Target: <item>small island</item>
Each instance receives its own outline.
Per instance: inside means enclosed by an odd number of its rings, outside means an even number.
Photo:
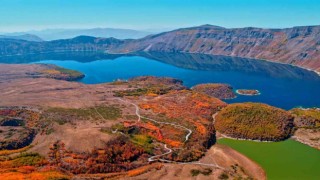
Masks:
[[[240,95],[253,96],[262,94],[257,90],[251,89],[238,89],[237,91],[236,89],[236,93]]]

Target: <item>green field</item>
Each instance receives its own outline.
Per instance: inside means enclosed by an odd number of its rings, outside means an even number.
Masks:
[[[262,166],[266,172],[268,180],[307,180],[320,179],[320,151],[300,143],[293,140],[288,140],[280,142],[261,142],[247,141],[227,139],[220,139],[217,143],[227,145],[242,153]]]

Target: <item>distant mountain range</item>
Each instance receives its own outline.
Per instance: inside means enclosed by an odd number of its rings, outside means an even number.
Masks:
[[[119,39],[135,39],[144,37],[153,33],[149,32],[127,29],[105,28],[93,28],[91,29],[52,29],[37,31],[20,32],[12,33],[8,33],[4,35],[15,36],[19,36],[28,33],[28,34],[32,34],[37,36],[44,40],[48,41],[62,39],[68,39],[73,38],[79,36],[87,36],[100,37],[107,38],[111,37]]]
[[[229,29],[221,27],[209,25],[179,29],[154,35],[150,35],[144,38],[127,40],[121,40],[113,38],[97,38],[85,36],[81,36],[73,39],[44,42],[30,42],[19,40],[0,40],[0,55],[25,54],[45,52],[78,51],[102,51],[110,53],[131,54],[139,52],[167,52],[171,53],[178,52],[231,56],[248,58],[261,59],[294,65],[314,70],[320,72],[320,26],[313,26],[297,27],[282,29],[266,29],[247,27],[249,28],[241,28]]]
[[[4,35],[0,35],[0,39],[14,39],[21,40],[32,41],[39,42],[44,41],[39,37],[34,35],[28,34],[21,34],[23,35],[8,36]]]

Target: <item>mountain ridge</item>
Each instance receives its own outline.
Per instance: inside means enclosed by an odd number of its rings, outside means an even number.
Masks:
[[[113,37],[119,39],[135,39],[144,37],[151,34],[151,32],[135,30],[130,29],[112,28],[102,28],[98,27],[100,28],[77,29],[54,29],[38,30],[23,32],[8,33],[4,35],[8,35],[13,36],[24,34],[27,33],[36,35],[45,40],[48,41],[64,39],[70,39],[81,35],[98,37],[107,38]]]
[[[207,26],[200,26],[180,29],[154,35],[148,36],[144,38],[124,43],[114,49],[112,49],[108,52],[117,53],[130,53],[139,51],[156,52],[176,52],[193,53],[232,56],[248,58],[261,59],[277,62],[295,65],[309,69],[320,71],[320,40],[320,26],[304,26],[282,29],[267,29],[247,27],[248,28],[238,28],[230,29]]]
[[[4,35],[0,35],[0,39],[15,39],[20,40],[31,41],[40,42],[44,40],[39,37],[35,35],[31,34],[23,34],[21,35],[10,36]]]
[[[98,38],[86,36],[80,36],[70,39],[59,40],[44,42],[29,42],[4,40],[0,40],[0,55],[24,54],[28,53],[72,51],[101,51],[114,54],[127,54],[141,52],[163,52],[172,53],[176,52],[187,53],[193,53],[228,56],[266,60],[280,63],[289,64],[320,72],[320,26],[303,26],[281,29],[269,29],[255,28],[251,27],[230,29],[222,27],[210,25],[199,26],[179,29],[148,36],[138,39],[127,39],[123,40],[112,38]]]

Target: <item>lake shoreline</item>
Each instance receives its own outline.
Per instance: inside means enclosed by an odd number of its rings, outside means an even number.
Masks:
[[[185,52],[181,52],[179,53],[192,54],[206,55],[219,56],[233,57],[240,58],[244,58],[257,61],[263,61],[280,64],[287,65],[288,65],[306,70],[312,72],[316,74],[320,77],[320,72],[316,70],[313,70],[309,68],[291,64],[279,62],[274,61],[266,59],[259,59],[247,57],[237,56],[225,55],[221,55],[205,53],[199,53]],[[107,51],[84,51],[86,50],[78,51],[68,51],[60,50],[58,51],[50,51],[34,53],[21,54],[7,55],[1,55],[0,57],[7,57],[20,56],[29,55],[42,54],[53,53],[57,53],[76,52],[95,52],[100,53],[98,52],[108,55],[108,54],[113,55],[138,55],[139,52],[118,53],[114,53]],[[146,53],[148,53],[147,51]]]
[[[218,140],[219,139],[224,139],[222,138],[235,140],[246,141],[258,142],[265,143],[278,142],[280,141],[265,141],[250,139],[240,138],[236,138],[223,134],[219,132],[216,134]]]

